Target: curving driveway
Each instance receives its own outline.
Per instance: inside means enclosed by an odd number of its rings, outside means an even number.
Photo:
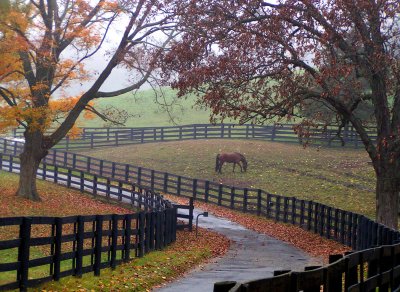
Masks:
[[[297,248],[289,244],[245,228],[237,223],[221,218],[210,215],[208,218],[200,217],[199,222],[200,227],[211,229],[225,235],[232,241],[230,249],[223,257],[190,272],[182,278],[170,283],[163,287],[154,290],[158,292],[177,292],[175,291],[195,292],[212,291],[215,282],[232,280],[237,281],[244,281],[273,276],[273,271],[278,270],[303,270],[305,266],[318,265],[322,265],[322,259],[313,258]],[[195,218],[202,210],[194,209]]]

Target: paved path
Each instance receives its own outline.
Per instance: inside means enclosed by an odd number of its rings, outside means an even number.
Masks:
[[[231,280],[238,281],[243,281],[273,276],[273,270],[279,270],[288,269],[301,271],[306,266],[322,264],[322,259],[312,258],[302,251],[291,245],[268,236],[249,230],[238,224],[227,220],[210,215],[209,218],[199,217],[199,227],[208,228],[223,234],[232,240],[231,248],[224,257],[195,270],[190,272],[185,276],[161,288],[154,290],[158,292],[173,292],[180,291],[189,292],[212,291],[214,282]],[[201,210],[195,209],[195,218]]]

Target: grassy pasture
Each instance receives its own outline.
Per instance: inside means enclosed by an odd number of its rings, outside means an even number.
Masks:
[[[138,91],[134,94],[130,93],[115,97],[97,100],[95,104],[96,108],[104,109],[110,106],[120,109],[124,109],[132,116],[124,126],[131,127],[156,126],[169,126],[173,125],[169,115],[161,105],[157,104],[156,99],[162,102],[164,102],[158,90],[156,94],[152,89]],[[180,99],[176,102],[173,102],[177,92],[169,88],[163,88],[165,100],[168,104],[173,104],[170,108],[170,115],[174,118],[174,122],[178,124],[209,123],[210,110],[201,109],[195,106],[196,96],[189,96],[185,99]],[[80,119],[79,125],[86,127],[100,127],[104,126],[104,122],[99,117],[92,120]]]
[[[364,214],[371,218],[375,217],[375,178],[373,168],[368,164],[369,158],[363,150],[318,148],[312,147],[304,148],[298,145],[259,141],[231,140],[195,140],[189,141],[144,144],[80,151],[80,153],[108,160],[122,162],[189,177],[205,179],[235,186],[259,188],[272,193],[313,200],[347,210]],[[232,152],[234,151],[242,152],[247,157],[249,164],[247,173],[240,173],[238,167],[233,174],[231,164],[224,164],[222,174],[218,174],[214,171],[216,154],[220,152]]]

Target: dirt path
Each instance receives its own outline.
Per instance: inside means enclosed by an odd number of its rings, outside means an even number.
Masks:
[[[186,276],[161,288],[155,289],[158,292],[167,292],[184,291],[189,292],[212,291],[215,282],[228,280],[243,281],[273,276],[273,271],[288,269],[300,271],[306,266],[315,265],[322,265],[322,259],[314,258],[309,256],[302,251],[291,245],[268,236],[249,230],[238,224],[225,219],[209,215],[209,218],[199,217],[199,226],[211,229],[225,235],[232,240],[231,248],[224,257],[217,259],[213,262],[188,273]],[[197,215],[201,210],[195,209],[195,219]]]

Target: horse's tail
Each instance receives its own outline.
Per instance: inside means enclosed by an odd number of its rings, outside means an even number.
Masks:
[[[219,166],[219,162],[220,154],[217,154],[216,158],[216,162],[215,171],[218,171]]]

